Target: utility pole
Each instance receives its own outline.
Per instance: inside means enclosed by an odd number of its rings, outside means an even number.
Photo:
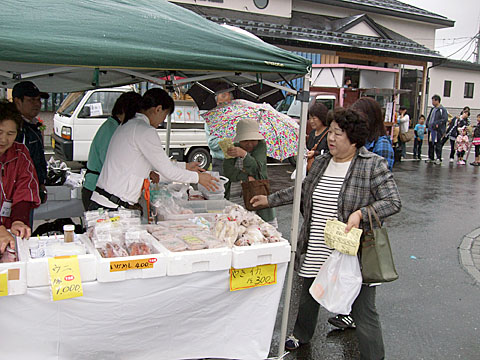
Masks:
[[[475,59],[475,63],[480,64],[480,28],[479,26],[479,31],[477,32],[476,39],[476,48]]]

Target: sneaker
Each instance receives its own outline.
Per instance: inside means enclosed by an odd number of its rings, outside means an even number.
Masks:
[[[427,159],[426,161],[425,159],[425,163],[434,163],[435,161],[431,159]]]
[[[436,159],[434,162],[434,164],[439,165],[443,164],[442,163],[442,160],[440,159]]]
[[[454,159],[452,158],[450,158],[449,162],[452,163],[454,162]]]
[[[457,161],[457,165],[461,165],[463,163],[460,161],[461,160]]]
[[[345,329],[350,328],[355,329],[356,327],[355,323],[353,319],[350,315],[345,315],[339,314],[339,315],[329,318],[328,321],[332,325],[341,329]]]
[[[465,161],[461,160],[459,163],[461,164],[459,165],[465,165],[466,164]]]
[[[480,163],[476,162],[471,162],[470,165],[475,166],[480,166]]]
[[[290,335],[285,342],[285,349],[289,350],[291,350],[289,351],[298,349],[301,345],[300,341],[293,335]]]

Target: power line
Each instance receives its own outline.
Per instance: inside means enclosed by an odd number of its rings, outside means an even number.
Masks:
[[[476,35],[471,38],[469,42],[468,42],[460,48],[453,53],[447,56],[446,57],[446,58],[450,58],[452,56],[456,54],[462,50],[467,46],[471,44],[477,37],[479,34],[478,32]]]

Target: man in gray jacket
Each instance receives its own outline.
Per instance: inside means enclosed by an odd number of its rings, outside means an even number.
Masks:
[[[442,138],[446,130],[446,126],[448,118],[448,113],[446,109],[441,105],[441,99],[439,95],[433,95],[432,98],[432,103],[433,107],[430,112],[427,119],[428,139],[428,143],[429,147],[428,154],[429,159],[425,160],[428,163],[442,164]],[[437,159],[435,161],[433,156],[436,154]]]

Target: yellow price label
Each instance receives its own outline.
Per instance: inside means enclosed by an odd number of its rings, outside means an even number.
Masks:
[[[110,262],[110,272],[126,271],[129,270],[146,269],[153,268],[155,263],[158,260],[155,258],[149,258],[147,259],[132,260],[122,261],[114,261]]]
[[[83,296],[83,290],[80,273],[78,260],[78,256],[64,256],[60,257],[56,257],[48,259],[52,295],[54,301]]]
[[[230,291],[234,291],[246,289],[256,287],[275,284],[277,283],[277,264],[269,264],[267,265],[262,265],[250,268],[238,269],[231,268],[230,273]]]
[[[8,294],[8,278],[6,273],[2,274],[0,274],[0,296],[7,296]]]

